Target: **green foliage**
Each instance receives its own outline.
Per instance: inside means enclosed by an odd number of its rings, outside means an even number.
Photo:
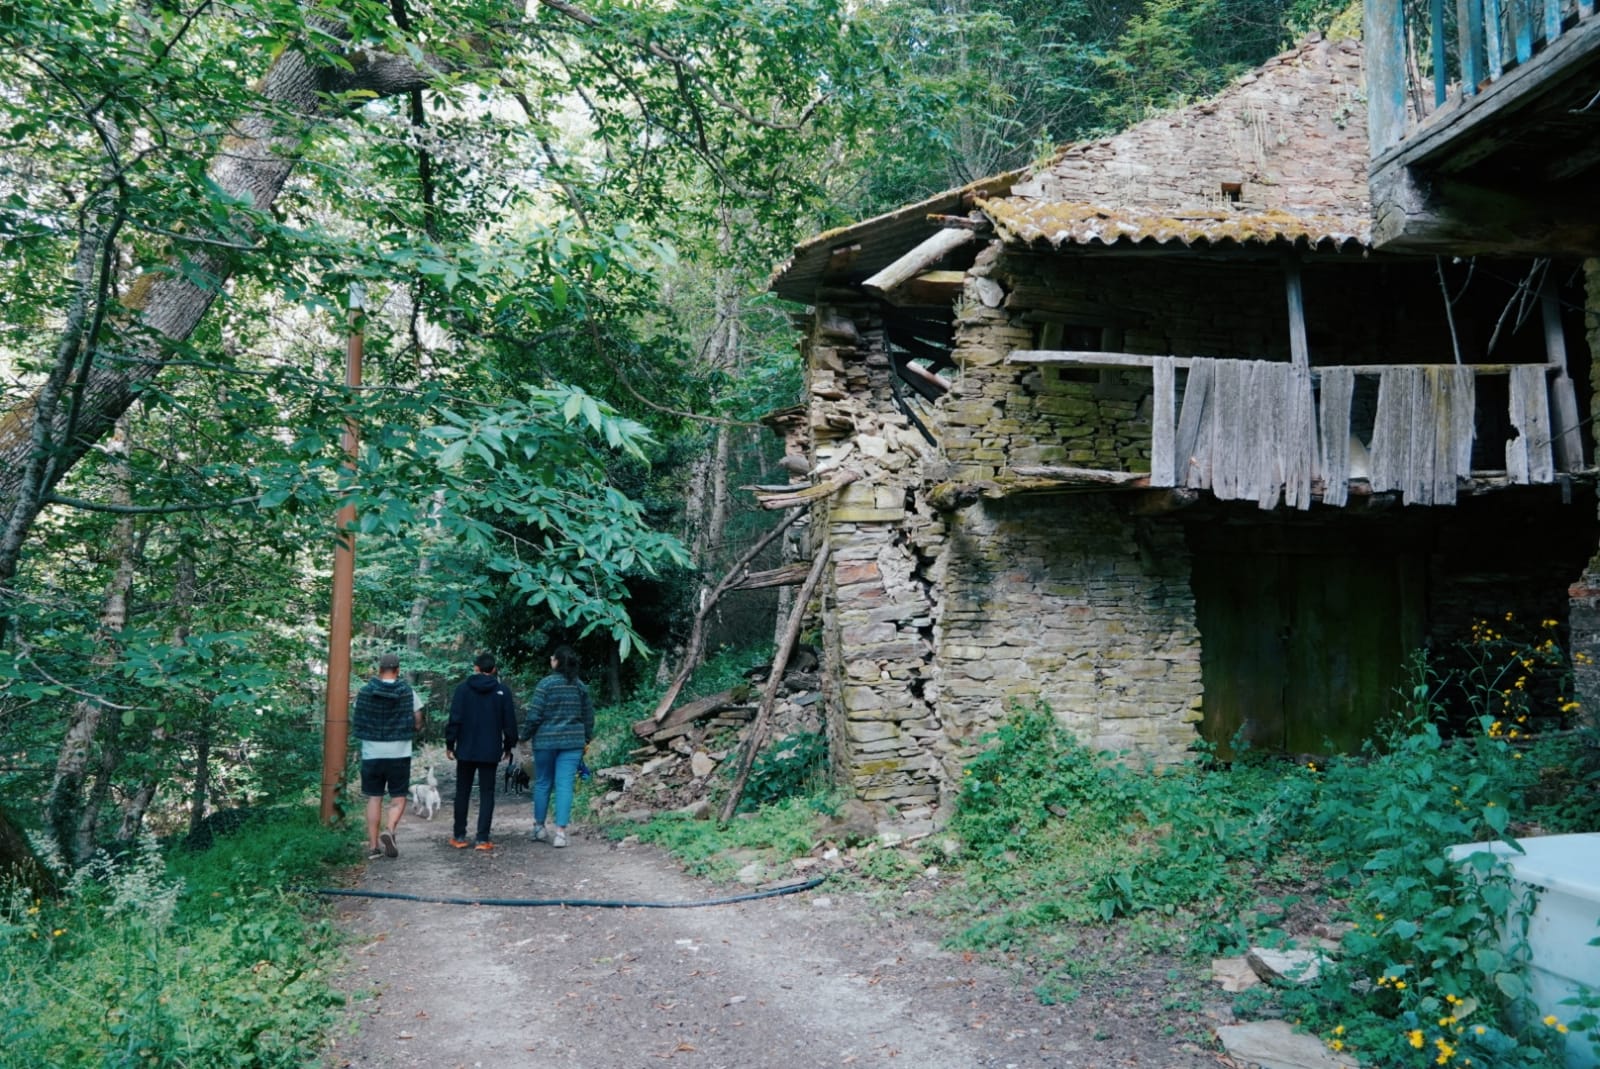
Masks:
[[[750,776],[740,800],[740,812],[747,812],[798,796],[812,794],[827,786],[827,740],[824,733],[792,734],[778,740],[757,756],[752,766]]]
[[[335,1020],[342,998],[327,982],[337,949],[336,935],[311,903],[282,889],[286,883],[315,880],[347,847],[338,834],[317,825],[314,813],[284,809],[240,834],[223,837],[212,851],[177,858],[169,871],[151,838],[114,862],[103,858],[79,873],[61,902],[32,902],[12,896],[0,911],[0,1027],[8,1036],[0,1060],[5,1067],[105,1065],[153,1067],[208,1065],[294,1068],[315,1060],[323,1030]]]
[[[1160,917],[1175,916],[1190,928],[1188,950],[1198,954],[1287,938],[1270,927],[1307,892],[1334,901],[1355,925],[1317,983],[1243,997],[1235,1012],[1294,1018],[1367,1065],[1397,1068],[1430,1062],[1529,1069],[1550,1064],[1559,1029],[1587,1029],[1592,998],[1561,1019],[1538,1021],[1525,997],[1523,932],[1501,923],[1514,894],[1503,863],[1486,851],[1454,864],[1446,851],[1460,843],[1506,841],[1530,818],[1548,819],[1560,831],[1597,831],[1593,749],[1580,737],[1542,735],[1538,726],[1559,723],[1567,698],[1535,683],[1540,665],[1559,676],[1565,661],[1548,636],[1503,651],[1498,629],[1471,639],[1479,653],[1460,671],[1420,655],[1413,659],[1401,714],[1365,754],[1301,766],[1257,760],[1222,769],[1198,764],[1142,772],[1085,750],[1043,709],[1018,709],[969,765],[952,828],[964,838],[965,886],[947,897],[943,908],[968,921],[954,945],[1025,953],[1045,971],[1041,999],[1070,999],[1080,979],[1073,961],[1078,926],[1115,921],[1130,940],[1138,925],[1160,934]],[[1474,715],[1464,723],[1451,715],[1443,697],[1452,685]]]
[[[696,820],[684,814],[661,814],[637,829],[640,840],[660,845],[682,861],[691,873],[724,880],[731,877],[752,858],[780,862],[809,853],[818,840],[822,798],[797,797],[767,806],[723,825],[711,820]]]

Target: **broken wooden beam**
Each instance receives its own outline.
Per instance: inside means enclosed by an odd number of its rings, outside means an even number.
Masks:
[[[860,474],[853,472],[841,472],[826,482],[820,483],[798,492],[776,495],[758,495],[758,502],[761,508],[768,510],[788,509],[812,504],[829,496],[858,479]]]
[[[663,732],[676,727],[688,725],[699,719],[712,716],[733,705],[740,690],[747,691],[747,686],[721,691],[674,708],[663,718],[648,717],[633,724],[634,734],[642,738],[654,738],[659,741]]]
[[[896,290],[917,276],[933,268],[949,254],[965,245],[978,240],[979,236],[975,231],[963,228],[949,227],[940,230],[863,282],[860,288],[869,293],[889,301]]]
[[[733,590],[750,590],[795,585],[803,582],[811,564],[809,560],[795,562],[778,568],[748,573],[729,589]]]
[[[1054,466],[1014,466],[1008,470],[1022,479],[1039,480],[1063,484],[1101,486],[1150,486],[1150,477],[1148,473]]]

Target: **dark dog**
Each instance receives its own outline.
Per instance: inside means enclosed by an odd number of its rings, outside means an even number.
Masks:
[[[506,768],[503,773],[503,780],[505,789],[516,794],[526,793],[530,785],[530,775],[527,765],[519,762],[516,755],[508,755]]]

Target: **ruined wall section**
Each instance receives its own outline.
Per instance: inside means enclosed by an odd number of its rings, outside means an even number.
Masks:
[[[837,468],[861,476],[818,508],[817,530],[830,540],[832,558],[824,586],[821,642],[830,752],[837,780],[886,816],[899,835],[932,829],[941,787],[941,757],[947,746],[940,718],[927,692],[935,667],[932,640],[936,612],[934,556],[926,547],[938,541],[940,521],[913,503],[923,461],[933,450],[898,409],[890,382],[892,373],[884,327],[873,303],[838,303],[818,307],[805,349],[815,467],[819,480]]]
[[[1058,719],[1090,747],[1168,762],[1181,760],[1197,737],[1201,695],[1200,640],[1189,581],[1190,557],[1178,525],[1132,518],[1114,494],[1092,493],[1048,495],[985,503],[954,513],[949,522],[943,613],[937,650],[941,671],[937,700],[956,756],[1002,720],[1012,701],[1047,701]]]
[[[1569,589],[1570,653],[1584,655],[1573,664],[1576,694],[1589,724],[1600,728],[1600,552],[1589,561],[1582,575]],[[1592,258],[1584,262],[1585,300],[1585,325],[1589,350],[1596,358],[1596,372],[1591,373],[1593,394],[1587,411],[1600,414],[1600,258]]]

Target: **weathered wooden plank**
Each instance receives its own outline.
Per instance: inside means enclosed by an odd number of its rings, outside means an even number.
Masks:
[[[1433,107],[1437,108],[1443,105],[1447,98],[1450,76],[1447,61],[1447,55],[1444,12],[1444,0],[1430,0],[1430,26],[1431,60],[1434,88]]]
[[[1013,364],[1053,366],[1060,365],[1111,369],[1133,367],[1153,368],[1158,362],[1169,361],[1176,368],[1189,368],[1197,357],[1167,356],[1096,351],[1063,350],[1014,350],[1006,357],[1006,363]]]
[[[1366,63],[1367,103],[1370,152],[1374,156],[1402,141],[1406,128],[1406,37],[1401,0],[1369,0],[1364,9],[1363,51]]]
[[[1175,366],[1171,357],[1156,361],[1153,370],[1153,380],[1151,485],[1158,487],[1173,487],[1177,485],[1175,444],[1176,428]]]
[[[1069,484],[1103,486],[1152,485],[1148,476],[1144,473],[1057,466],[1018,465],[1008,469],[1021,478],[1048,480]]]
[[[1548,363],[1560,367],[1550,384],[1551,402],[1551,429],[1555,453],[1556,470],[1567,472],[1578,471],[1584,466],[1579,414],[1573,383],[1567,371],[1567,354],[1558,298],[1554,288],[1548,281],[1541,299]]]
[[[1178,484],[1194,489],[1208,488],[1210,484],[1210,424],[1208,411],[1213,393],[1214,362],[1208,359],[1199,359],[1190,367],[1185,386],[1174,445]]]
[[[1239,472],[1240,481],[1238,495],[1241,500],[1254,500],[1262,510],[1273,510],[1278,504],[1281,485],[1281,445],[1280,424],[1285,399],[1281,376],[1277,375],[1273,366],[1261,361],[1250,361],[1242,368],[1246,389],[1244,407],[1240,413],[1241,421],[1242,461]]]
[[[1350,417],[1354,378],[1347,368],[1327,369],[1322,376],[1318,418],[1321,441],[1321,455],[1318,467],[1324,486],[1323,501],[1329,505],[1343,506],[1348,498],[1350,471]]]
[[[1501,8],[1502,0],[1484,0],[1484,12],[1483,23],[1485,30],[1485,45],[1488,64],[1488,76],[1491,81],[1497,81],[1504,72],[1502,49],[1501,20]]]
[[[1510,381],[1510,419],[1517,434],[1506,445],[1508,475],[1514,484],[1541,484],[1553,480],[1553,465],[1550,435],[1547,390],[1542,374],[1532,374],[1533,368],[1513,372]]]
[[[797,585],[803,581],[810,568],[810,560],[795,562],[778,568],[748,573],[732,586],[729,590],[749,590],[791,585]]]
[[[1312,369],[1313,378],[1319,378],[1331,371],[1347,371],[1356,375],[1379,376],[1395,368],[1409,368],[1435,366],[1458,366],[1474,375],[1483,376],[1493,376],[1510,374],[1511,369],[1530,366],[1522,363],[1487,363],[1485,364],[1445,365],[1417,364],[1388,364],[1332,365]],[[1538,366],[1553,371],[1558,366],[1554,364],[1543,364]]]
[[[1309,367],[1309,358],[1303,294],[1301,266],[1299,260],[1293,256],[1286,256],[1283,263],[1284,269],[1291,355],[1291,363],[1297,367]]]
[[[1486,69],[1483,28],[1483,0],[1457,0],[1458,43],[1461,67],[1461,85],[1464,99],[1477,95],[1479,82],[1484,78]]]
[[[1433,442],[1430,463],[1431,484],[1430,495],[1432,503],[1439,505],[1455,504],[1456,497],[1455,444],[1453,420],[1455,412],[1453,398],[1458,378],[1452,368],[1441,367],[1428,369],[1429,393],[1433,406],[1431,417]]]
[[[1239,497],[1239,468],[1241,448],[1242,415],[1241,393],[1243,388],[1244,372],[1243,361],[1219,360],[1214,367],[1215,381],[1211,408],[1213,429],[1211,490],[1220,500],[1233,500]]]
[[[1452,413],[1453,471],[1458,478],[1470,478],[1472,467],[1472,454],[1475,436],[1476,406],[1476,377],[1469,373],[1466,368],[1458,368],[1452,395]]]
[[[972,230],[960,228],[945,228],[937,232],[863,282],[862,289],[877,296],[890,298],[896,289],[935,265],[956,249],[979,239],[979,235]]]
[[[1505,0],[1504,7],[1508,14],[1510,35],[1514,45],[1516,59],[1519,64],[1526,64],[1531,58],[1533,49],[1534,31],[1533,13],[1531,7],[1533,0]]]
[[[1544,38],[1547,44],[1553,42],[1562,34],[1562,0],[1544,0],[1543,5],[1544,22],[1543,29]]]
[[[1596,8],[1595,0],[1579,0],[1578,5],[1578,12],[1580,19],[1589,17],[1595,14]]]
[[[1319,438],[1316,413],[1309,372],[1304,368],[1296,368],[1291,372],[1288,382],[1289,393],[1288,422],[1284,430],[1286,445],[1285,502],[1288,506],[1302,510],[1309,509],[1312,499],[1312,485],[1318,468]]]
[[[1407,428],[1409,435],[1408,462],[1401,490],[1403,504],[1433,505],[1434,438],[1437,427],[1434,418],[1436,397],[1433,392],[1438,377],[1421,371],[1413,384],[1411,413]]]

